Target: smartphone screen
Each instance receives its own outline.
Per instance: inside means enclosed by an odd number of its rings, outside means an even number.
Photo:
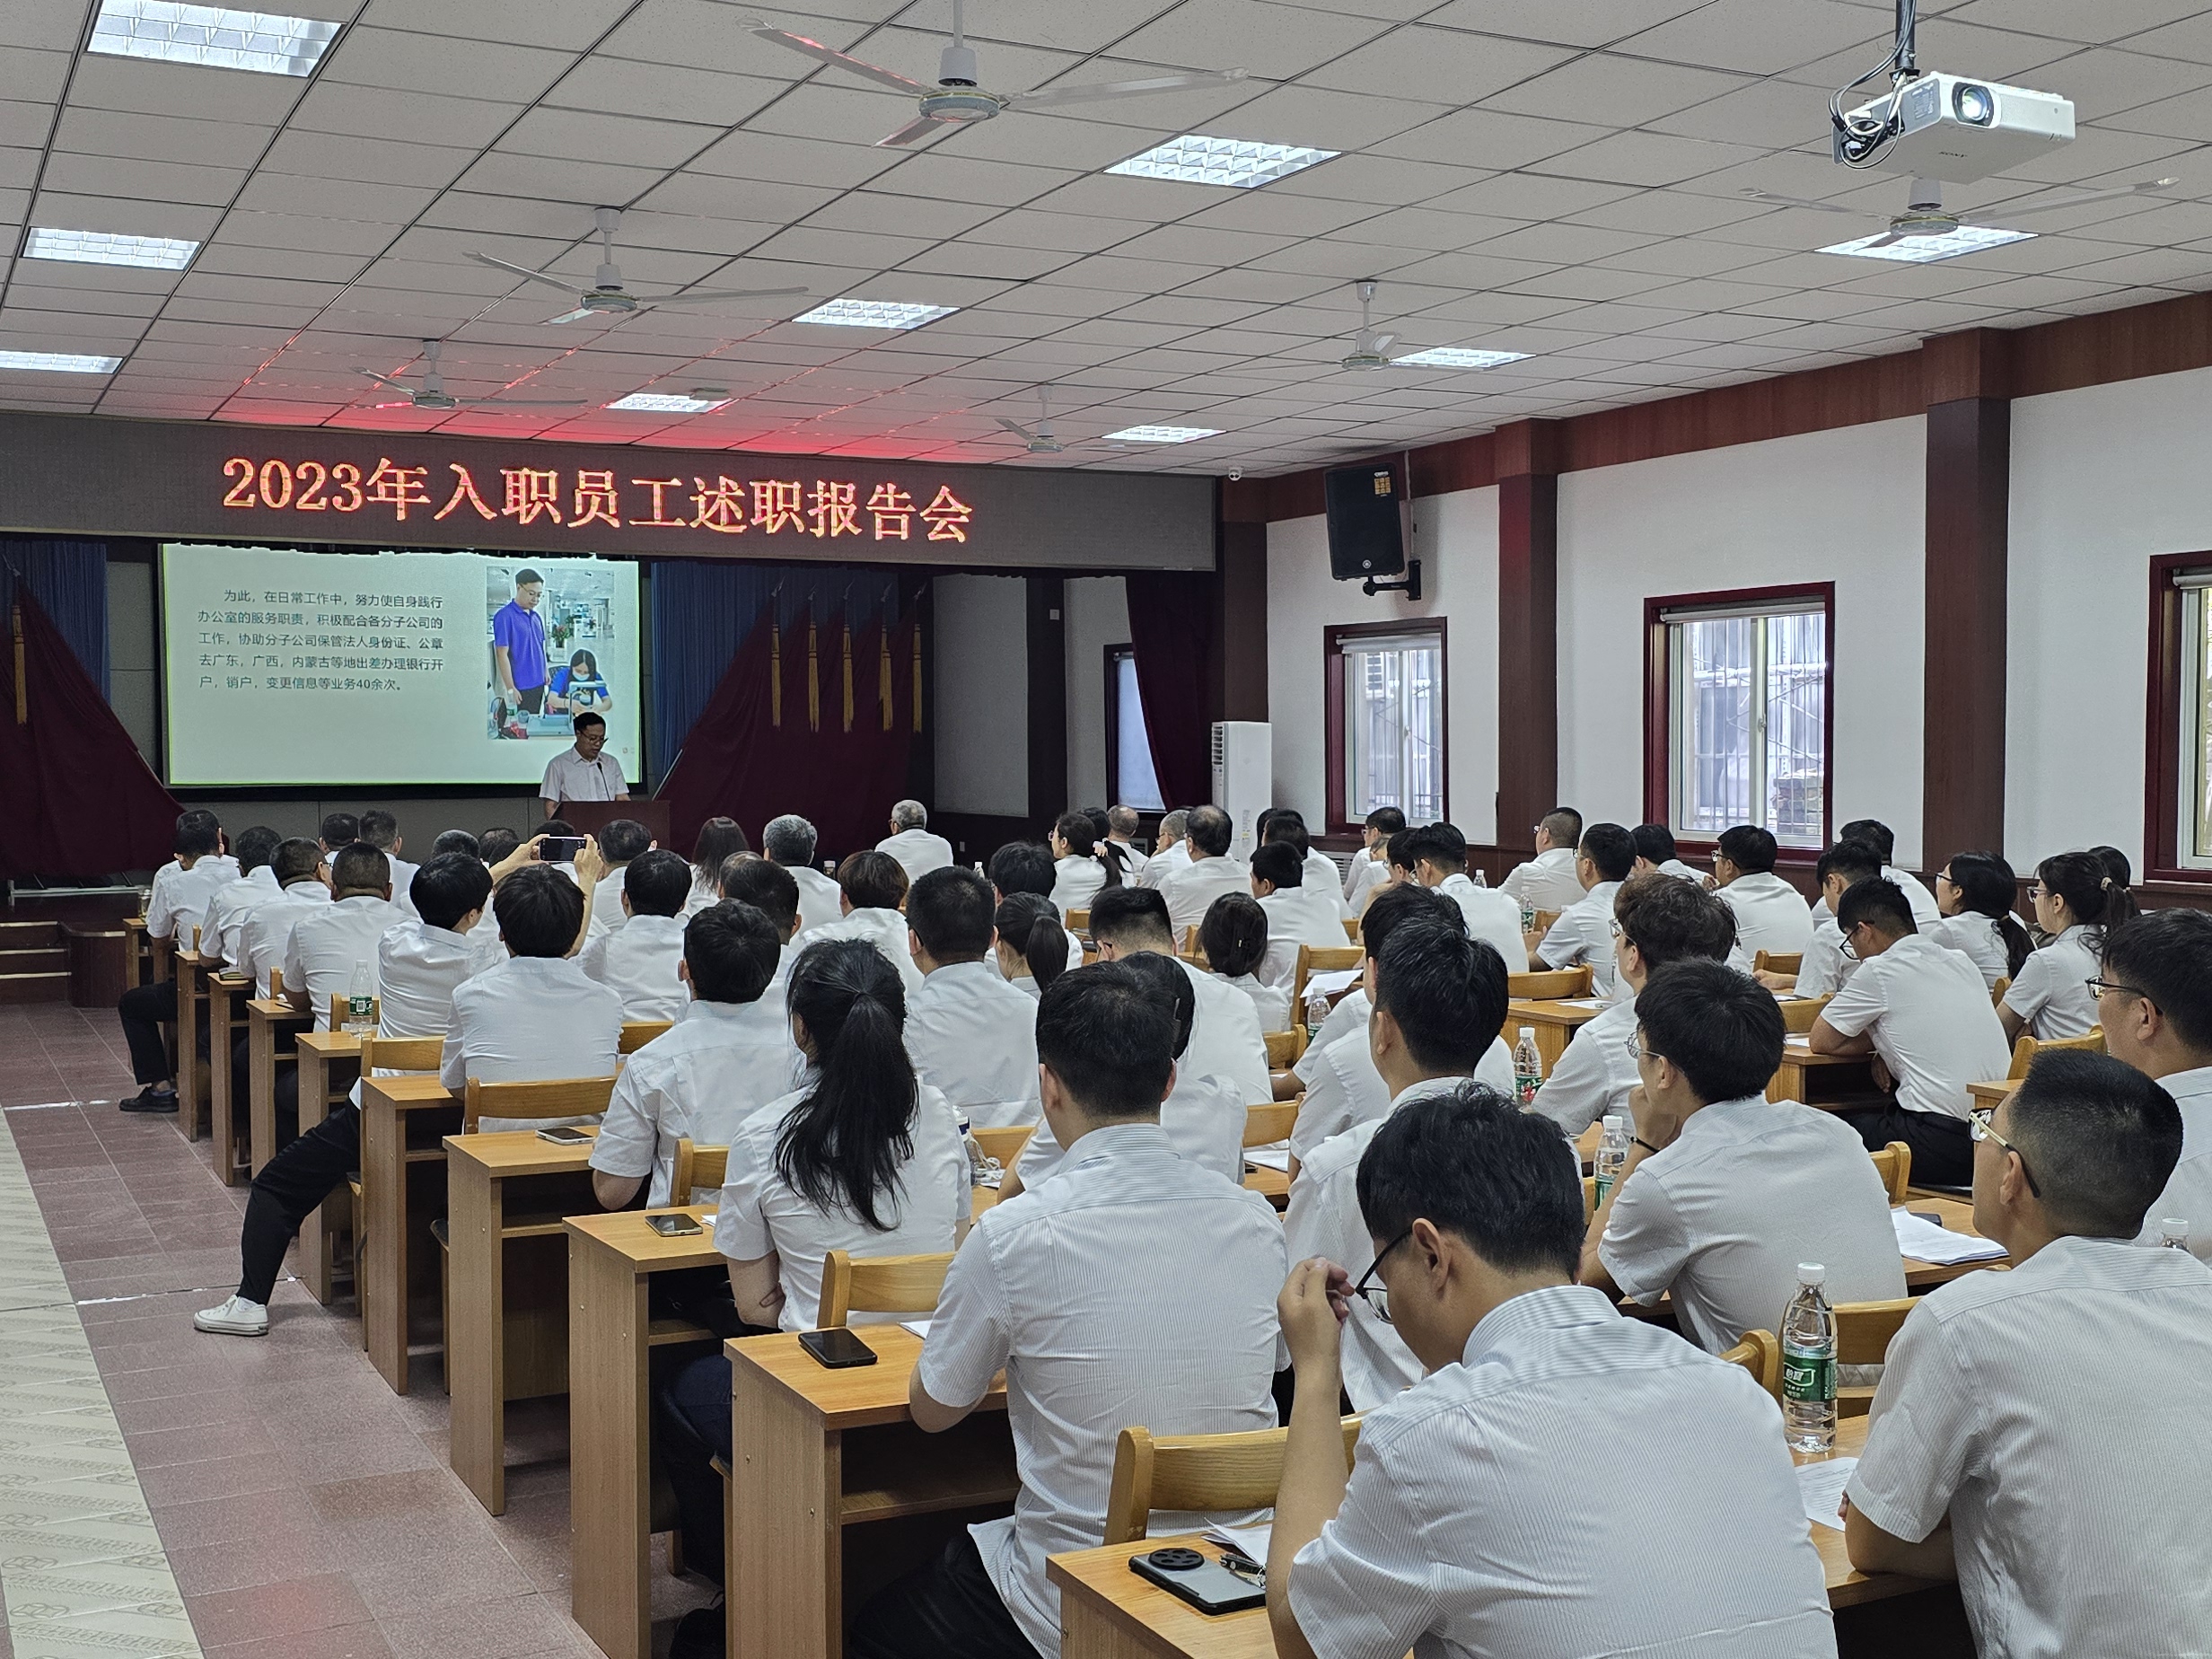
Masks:
[[[576,837],[548,836],[540,845],[539,854],[540,861],[548,863],[571,863],[582,852],[586,838]]]
[[[879,1356],[847,1328],[832,1329],[800,1333],[799,1343],[812,1356],[827,1368],[842,1368],[874,1365]]]
[[[699,1234],[702,1229],[698,1222],[691,1216],[680,1215],[655,1215],[647,1217],[649,1226],[663,1238]]]
[[[538,1137],[549,1143],[565,1146],[580,1145],[589,1142],[592,1137],[571,1125],[538,1130]]]

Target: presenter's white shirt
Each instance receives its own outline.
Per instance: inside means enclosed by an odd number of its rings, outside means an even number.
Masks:
[[[190,928],[202,921],[215,893],[241,878],[238,860],[228,855],[208,855],[198,857],[189,871],[174,862],[155,873],[145,908],[146,931],[150,938],[176,938],[180,950],[191,948]]]
[[[1088,910],[1092,901],[1104,884],[1105,873],[1103,865],[1097,858],[1073,855],[1055,860],[1055,880],[1049,899],[1064,918],[1072,910]]]
[[[697,1202],[696,1192],[671,1197],[677,1142],[687,1137],[697,1146],[728,1146],[746,1120],[799,1085],[805,1069],[780,997],[764,996],[750,1004],[691,1001],[671,1029],[627,1058],[590,1157],[590,1167],[614,1176],[651,1180],[646,1202],[653,1207]]]
[[[254,908],[279,892],[273,868],[266,864],[218,889],[210,899],[201,923],[201,955],[216,960],[224,967],[238,967],[240,940],[245,920]]]
[[[574,959],[510,956],[506,961],[467,979],[454,993],[452,1018],[442,1050],[440,1078],[445,1087],[459,1093],[470,1078],[488,1083],[613,1077],[620,1068],[621,1002],[614,990],[590,979]],[[482,1131],[598,1121],[599,1113],[579,1118],[540,1121],[480,1119]]]
[[[1035,1042],[1038,1000],[990,972],[981,961],[944,964],[927,974],[908,1002],[903,1040],[918,1078],[941,1091],[973,1128],[1020,1127],[1036,1123],[1040,1109],[1040,1083]]]
[[[628,791],[619,763],[612,754],[604,750],[593,759],[585,760],[573,746],[554,757],[545,770],[539,797],[558,803],[565,801],[607,802],[623,797]]]
[[[2004,998],[2005,1005],[2023,1019],[2028,1031],[2041,1041],[2085,1035],[2098,1022],[2096,1000],[2086,981],[2102,975],[2098,945],[2102,932],[2077,924],[2069,926],[2027,956]]]
[[[683,958],[685,918],[635,914],[623,919],[616,928],[587,944],[578,959],[585,974],[618,993],[624,1022],[676,1020],[691,1003],[689,988],[678,976]]]
[[[1821,1017],[1845,1037],[1867,1032],[1896,1083],[1898,1104],[1908,1109],[1965,1120],[1971,1105],[1968,1084],[2006,1077],[2012,1052],[1979,971],[1964,955],[1917,934],[1900,937],[1877,956],[1863,961],[1847,986],[1830,1001]]]
[[[1521,927],[1521,901],[1505,891],[1479,886],[1462,871],[1448,876],[1434,890],[1453,900],[1461,908],[1471,937],[1489,944],[1499,952],[1508,973],[1527,971],[1528,951]],[[1577,883],[1577,900],[1583,895]]]
[[[1229,856],[1197,858],[1166,876],[1158,888],[1169,908],[1171,925],[1179,945],[1186,930],[1199,926],[1214,900],[1230,893],[1251,896],[1250,868]]]
[[[842,889],[834,879],[810,865],[786,866],[798,886],[798,932],[803,935],[814,928],[839,921],[842,917]]]
[[[800,934],[797,942],[802,951],[824,942],[854,938],[873,945],[899,974],[909,1003],[922,987],[923,975],[912,954],[909,932],[904,912],[875,907],[860,907],[838,920]]]
[[[316,907],[294,923],[286,949],[284,969],[287,996],[305,991],[317,1031],[329,1031],[331,997],[348,996],[356,968],[368,968],[373,995],[376,993],[380,944],[386,931],[408,919],[394,903],[371,895],[356,894]]]
[[[1740,947],[1751,958],[1761,949],[1774,954],[1802,955],[1811,940],[1813,922],[1811,908],[1803,895],[1783,878],[1770,872],[1742,875],[1727,886],[1716,890],[1734,914]]]
[[[1537,855],[1534,859],[1518,865],[1501,882],[1499,891],[1511,897],[1517,906],[1529,905],[1540,911],[1563,911],[1581,898],[1584,891],[1576,871],[1576,855],[1574,848],[1553,847]]]
[[[875,850],[890,855],[903,869],[910,883],[931,871],[952,866],[955,858],[950,841],[922,828],[911,828],[896,832],[877,844]]]
[[[271,994],[271,971],[284,971],[293,926],[304,916],[329,906],[331,894],[319,879],[311,878],[288,884],[278,894],[256,905],[248,914],[241,933],[238,969],[253,979],[256,996],[266,998]]]
[[[2212,1068],[2199,1068],[2164,1075],[2157,1080],[2176,1102],[2181,1115],[2184,1137],[2180,1157],[2161,1195],[2146,1213],[2140,1243],[2157,1244],[2163,1221],[2171,1218],[2187,1222],[2190,1250],[2201,1260],[2212,1260]]]

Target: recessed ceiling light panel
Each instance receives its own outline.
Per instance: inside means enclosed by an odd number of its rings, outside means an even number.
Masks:
[[[2032,238],[2034,233],[1977,225],[1962,225],[1942,234],[1910,237],[1874,247],[1883,238],[1879,234],[1820,249],[1822,253],[1922,264],[1932,263]]]
[[[193,241],[34,226],[31,232],[24,250],[28,258],[69,262],[130,267],[162,270],[181,270],[189,265],[201,244]]]
[[[724,406],[730,399],[725,398],[717,399],[675,394],[641,392],[630,394],[603,406],[611,410],[687,414],[708,412]]]
[[[794,320],[802,323],[903,330],[913,329],[952,313],[959,308],[921,303],[839,297],[811,310]]]
[[[338,31],[338,22],[231,7],[185,4],[179,0],[103,0],[87,48],[92,52],[300,77],[312,75]]]
[[[121,358],[114,356],[13,350],[0,350],[0,370],[24,370],[95,374],[110,374],[120,365]]]
[[[1313,148],[1186,134],[1106,169],[1109,173],[1241,189],[1257,188],[1332,158],[1340,153]]]
[[[1171,444],[1185,443],[1219,434],[1219,429],[1212,429],[1162,425],[1141,425],[1105,434],[1109,441]]]
[[[1457,347],[1436,347],[1419,351],[1391,359],[1394,366],[1403,366],[1481,370],[1526,359],[1528,354]]]

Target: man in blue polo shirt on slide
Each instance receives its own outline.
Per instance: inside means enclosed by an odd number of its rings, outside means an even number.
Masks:
[[[546,628],[536,610],[543,593],[543,578],[535,569],[525,567],[515,575],[514,598],[495,614],[491,629],[498,692],[510,706],[533,715],[542,711],[549,678]]]

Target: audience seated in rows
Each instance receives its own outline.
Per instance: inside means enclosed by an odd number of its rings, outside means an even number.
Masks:
[[[904,1031],[907,1050],[917,1078],[944,1093],[958,1115],[975,1128],[1023,1127],[1037,1122],[1039,1089],[1034,1033],[1037,1001],[986,965],[996,941],[992,888],[983,877],[956,866],[928,871],[908,891],[906,911],[912,958],[924,978],[909,997]]]

